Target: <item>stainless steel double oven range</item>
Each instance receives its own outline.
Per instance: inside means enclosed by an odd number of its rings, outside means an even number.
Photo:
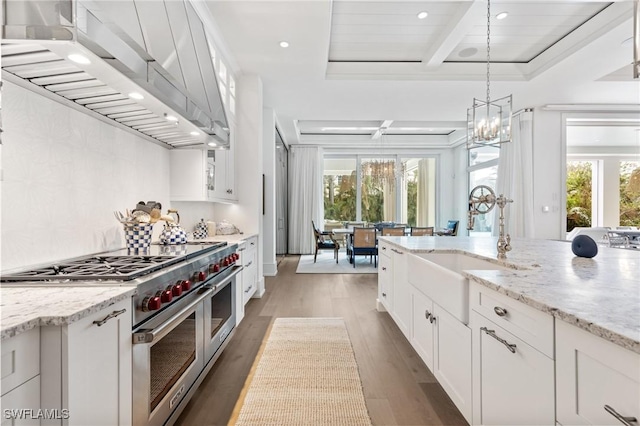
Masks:
[[[137,291],[132,300],[132,347],[133,425],[160,425],[173,423],[229,341],[235,326],[236,275],[241,268],[236,252],[237,246],[224,243],[172,246],[152,246],[146,254],[133,254],[123,250],[78,258],[26,271],[3,275],[2,280],[17,285],[45,281],[53,285],[136,285]]]

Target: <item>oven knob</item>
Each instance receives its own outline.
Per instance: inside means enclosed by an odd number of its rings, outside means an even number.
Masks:
[[[234,256],[237,261],[238,259],[239,261],[240,257],[239,253],[234,253]]]
[[[158,310],[160,309],[162,303],[160,297],[154,296],[148,296],[143,299],[141,308],[143,312]]]
[[[163,303],[167,303],[171,302],[173,297],[172,292],[171,290],[164,290],[166,291],[162,291],[160,296],[162,304]]]
[[[183,291],[182,285],[181,282],[179,282],[172,286],[170,286],[171,293],[172,291],[173,296],[177,297],[181,295]]]
[[[220,265],[216,263],[211,266],[210,271],[215,273],[220,271]]]
[[[198,281],[204,281],[206,278],[206,273],[201,271],[197,275]]]
[[[226,257],[225,258],[223,261],[223,266],[229,266],[229,259],[230,258]]]
[[[181,282],[181,284],[183,291],[188,291],[190,290],[192,286],[192,282],[189,280],[185,280]]]

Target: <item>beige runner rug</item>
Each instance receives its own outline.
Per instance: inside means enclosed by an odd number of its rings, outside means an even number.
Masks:
[[[344,321],[340,318],[277,318],[273,324],[268,338],[257,358],[258,363],[253,367],[229,424],[242,425],[371,425],[366,406],[356,362]]]

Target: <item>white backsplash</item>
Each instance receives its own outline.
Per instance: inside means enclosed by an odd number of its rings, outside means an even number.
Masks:
[[[2,139],[2,163],[1,270],[8,270],[123,247],[124,239],[122,228],[115,219],[112,211],[135,207],[136,202],[153,200],[163,203],[163,213],[169,206],[169,150],[37,94],[5,81],[2,96],[2,119],[4,131]],[[153,231],[157,234],[162,227],[158,224]]]

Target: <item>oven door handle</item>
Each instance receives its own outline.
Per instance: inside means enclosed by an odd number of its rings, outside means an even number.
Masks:
[[[202,286],[203,291],[208,290],[212,290],[215,295],[221,287],[225,287],[221,285],[237,275],[240,271],[244,269],[244,267],[239,265],[235,265],[231,270],[231,272],[222,279],[220,280],[213,279],[212,281],[217,281],[217,284],[209,283]]]
[[[173,325],[181,322],[191,314],[194,308],[212,293],[212,289],[199,294],[198,293],[198,298],[181,310],[170,319],[153,329],[142,329],[137,332],[133,333],[133,344],[146,344],[151,343],[163,337],[173,329]]]

